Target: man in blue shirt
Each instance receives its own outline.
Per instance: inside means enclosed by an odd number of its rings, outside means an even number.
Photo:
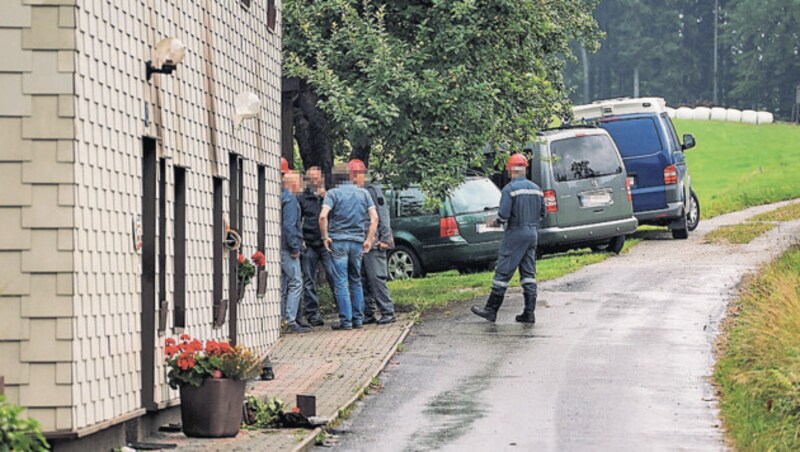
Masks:
[[[366,169],[363,164],[353,163],[347,166],[347,173],[340,167],[335,175],[340,177],[349,173],[349,180],[337,181],[337,186],[326,193],[320,216],[320,229],[324,245],[332,254],[333,261],[332,270],[334,285],[334,293],[339,310],[340,323],[331,327],[335,330],[346,330],[363,327],[364,317],[364,301],[361,280],[361,265],[362,255],[368,253],[374,242],[378,221],[378,217],[375,206],[369,193],[357,185],[363,185]]]
[[[524,298],[524,309],[521,315],[516,316],[516,321],[526,323],[535,323],[534,313],[537,295],[537,286],[535,276],[535,266],[538,226],[546,213],[542,191],[540,187],[526,178],[528,163],[527,158],[521,154],[515,154],[510,157],[507,168],[511,174],[512,181],[503,188],[496,222],[507,224],[499,252],[498,261],[490,295],[484,308],[472,306],[471,312],[492,322],[496,320],[497,313],[502,304],[509,282],[518,267],[520,274],[520,283],[523,288]]]
[[[302,277],[300,261],[302,242],[300,207],[296,195],[300,190],[300,175],[288,170],[283,176],[281,194],[282,219],[281,228],[281,274],[282,310],[288,325],[288,332],[293,333],[302,333],[310,331],[310,327],[298,323],[297,318],[302,292]]]

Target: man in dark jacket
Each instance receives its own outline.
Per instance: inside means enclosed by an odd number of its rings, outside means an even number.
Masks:
[[[364,290],[364,324],[376,323],[381,325],[396,322],[393,303],[387,285],[388,274],[387,267],[387,250],[393,248],[394,241],[391,228],[389,207],[386,202],[385,197],[379,185],[373,183],[363,186],[371,196],[378,214],[378,226],[376,239],[370,250],[364,255],[362,265],[362,279]],[[380,320],[375,317],[376,310],[380,310],[381,316]]]
[[[303,333],[310,330],[309,326],[298,324],[297,318],[302,292],[302,281],[300,261],[302,242],[300,210],[296,195],[300,190],[300,175],[290,171],[283,175],[283,186],[281,192],[282,222],[281,237],[281,282],[283,314],[288,324],[289,333]]]
[[[305,317],[311,326],[321,326],[325,324],[320,316],[319,298],[317,292],[317,271],[318,265],[321,261],[329,284],[333,292],[333,286],[331,278],[331,258],[330,253],[325,247],[323,243],[319,225],[319,218],[325,195],[325,179],[319,167],[313,166],[306,171],[307,185],[304,191],[298,197],[302,214],[302,231],[304,246],[301,259],[303,278],[303,289],[305,312]]]

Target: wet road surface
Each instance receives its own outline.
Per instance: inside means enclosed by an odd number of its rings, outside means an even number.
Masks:
[[[745,246],[703,245],[702,236],[720,225],[737,223],[749,216],[775,208],[764,206],[702,222],[688,241],[672,240],[668,232],[652,232],[627,255],[612,258],[559,279],[541,284],[536,326],[515,323],[512,317],[522,311],[522,293],[510,291],[495,325],[468,313],[468,304],[454,305],[449,313],[427,317],[414,328],[403,350],[381,376],[384,387],[378,395],[368,396],[336,431],[339,450],[390,451],[457,450],[721,450],[725,448],[709,376],[713,373],[713,344],[728,301],[734,297],[742,276],[768,261],[800,238],[800,222],[782,225]]]

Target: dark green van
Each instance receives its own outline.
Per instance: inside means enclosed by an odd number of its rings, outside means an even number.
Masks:
[[[529,168],[529,178],[541,187],[544,193],[547,215],[539,229],[538,249],[542,252],[556,252],[585,247],[597,249],[608,248],[611,252],[619,253],[624,245],[626,235],[634,232],[639,224],[633,215],[630,186],[623,161],[614,142],[605,130],[592,127],[567,127],[538,133],[538,141],[529,148],[532,156]]]
[[[496,214],[501,194],[500,190],[488,178],[470,176],[453,192],[437,211],[425,210],[425,196],[417,187],[399,191],[385,190],[390,209],[391,221],[396,247],[388,254],[389,279],[403,279],[422,276],[428,273],[453,269],[466,272],[490,269],[494,266],[503,232],[484,232],[480,225],[484,225],[488,214]]]

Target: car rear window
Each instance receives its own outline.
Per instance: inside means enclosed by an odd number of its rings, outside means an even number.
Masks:
[[[622,173],[623,168],[612,141],[607,135],[588,135],[569,138],[555,141],[550,144],[551,153],[553,157],[553,162],[552,166],[555,179],[559,182],[591,178],[605,175]]]
[[[453,209],[455,214],[462,214],[476,212],[480,212],[489,209],[498,209],[501,196],[500,190],[488,179],[475,179],[473,180],[468,180],[458,187],[453,193],[450,198]]]
[[[617,146],[623,158],[644,156],[658,153],[662,150],[663,146],[655,121],[650,118],[632,118],[630,119],[623,119],[601,122],[597,125],[609,132]]]

